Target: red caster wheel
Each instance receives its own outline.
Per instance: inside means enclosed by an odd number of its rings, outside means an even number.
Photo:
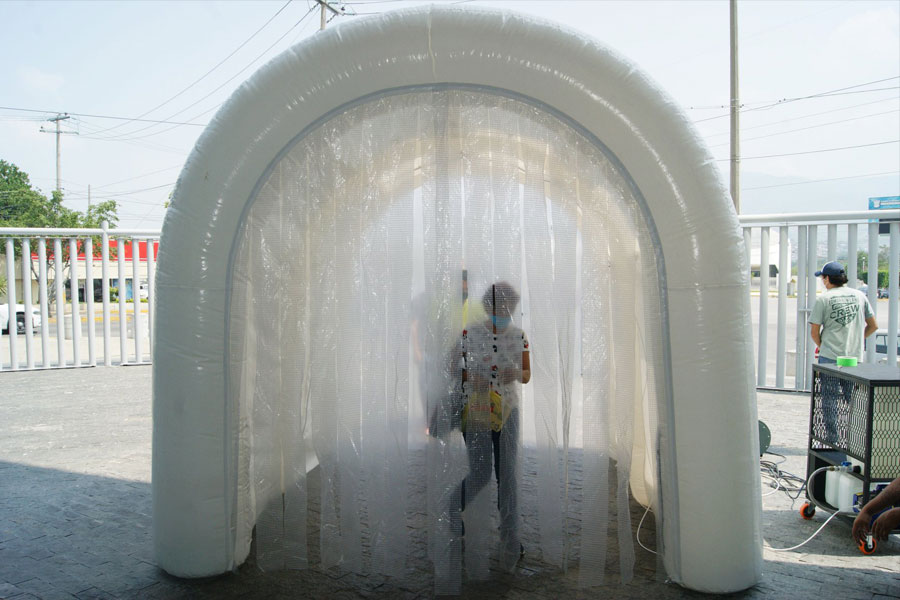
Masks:
[[[866,555],[870,555],[874,553],[877,547],[877,543],[875,539],[868,535],[866,542],[860,542],[859,549],[862,553]]]
[[[800,510],[801,517],[806,520],[812,519],[815,514],[816,510],[812,504],[807,502],[803,504]]]

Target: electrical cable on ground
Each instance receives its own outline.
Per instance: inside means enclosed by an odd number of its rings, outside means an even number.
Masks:
[[[646,546],[641,542],[640,537],[640,531],[645,518],[650,510],[650,506],[648,505],[641,518],[638,525],[636,532],[636,540],[640,546],[645,550],[653,554],[658,554],[658,552],[651,549]]]
[[[797,549],[801,547],[816,537],[824,528],[828,523],[840,514],[839,511],[835,511],[812,535],[801,543],[787,548],[777,548],[770,546],[768,546],[769,549],[778,552],[789,551]]]
[[[761,475],[773,479],[778,487],[771,492],[763,495],[763,497],[770,495],[781,488],[792,500],[791,508],[801,493],[806,490],[814,477],[822,472],[836,469],[832,466],[821,467],[812,472],[807,480],[780,470],[778,466],[786,460],[785,456],[772,452],[765,452],[784,459],[776,463],[771,461],[761,460]],[[841,511],[834,511],[828,519],[809,537],[799,544],[786,548],[776,548],[769,545],[765,547],[773,551],[782,552],[795,550],[805,545],[817,536],[835,517],[839,515]],[[791,482],[782,486],[782,479]],[[799,487],[793,484],[799,481],[803,483]],[[796,495],[791,495],[791,491],[796,491]]]
[[[806,489],[807,480],[801,477],[780,469],[779,465],[786,461],[786,457],[774,452],[768,451],[764,454],[769,454],[774,456],[781,457],[780,461],[776,462],[760,459],[761,475],[769,478],[775,482],[776,491],[782,491],[792,500],[791,507],[793,509],[794,504],[799,497]],[[772,494],[768,493],[762,496],[764,497]]]

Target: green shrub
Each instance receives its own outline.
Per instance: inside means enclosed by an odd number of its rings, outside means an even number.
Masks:
[[[879,270],[877,276],[877,288],[888,288],[889,280],[889,272],[886,270]],[[868,282],[868,272],[864,271],[858,274],[858,278],[864,282]]]

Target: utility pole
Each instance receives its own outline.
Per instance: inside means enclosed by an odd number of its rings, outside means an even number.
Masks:
[[[326,10],[330,11],[336,15],[342,14],[333,7],[325,0],[317,0],[318,4],[319,4],[321,9],[320,26],[320,30],[324,30],[326,26]]]
[[[91,186],[92,185],[88,184],[88,199],[87,203],[88,213],[89,213],[91,206]]]
[[[730,89],[731,93],[730,108],[730,130],[731,146],[730,159],[730,190],[737,215],[741,213],[740,198],[740,163],[739,112],[740,108],[739,95],[738,44],[737,0],[730,0],[730,54],[731,68]]]
[[[40,131],[44,133],[55,133],[56,137],[56,191],[61,192],[60,162],[60,134],[77,134],[77,132],[68,132],[60,130],[60,121],[66,120],[71,117],[67,114],[58,114],[54,117],[46,120],[55,123],[55,130],[47,130],[42,127]]]

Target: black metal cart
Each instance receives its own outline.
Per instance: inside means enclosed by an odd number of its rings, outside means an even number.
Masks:
[[[853,367],[814,364],[810,410],[807,479],[819,468],[840,465],[851,458],[860,463],[860,472],[849,473],[862,482],[861,506],[868,502],[877,484],[888,483],[900,475],[900,368],[877,364],[863,364]],[[816,506],[834,513],[839,508],[826,502],[826,471],[815,476],[807,488],[808,502],[800,509],[804,519],[813,518]],[[868,555],[875,550],[875,541],[868,545],[861,545],[859,549]],[[838,518],[852,521],[852,515],[839,514]]]

